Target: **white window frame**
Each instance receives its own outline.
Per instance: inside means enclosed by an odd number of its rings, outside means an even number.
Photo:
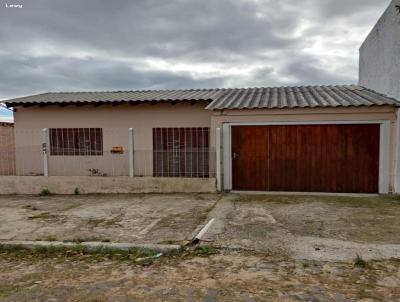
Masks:
[[[327,125],[360,124],[380,124],[380,140],[379,163],[379,194],[388,194],[390,189],[390,137],[391,125],[390,120],[376,120],[372,121],[360,120],[355,121],[353,120],[339,120],[341,121],[331,120],[328,121],[324,120],[322,121],[299,122],[287,121],[271,122],[227,123],[223,123],[223,168],[224,178],[223,184],[224,190],[228,191],[232,190],[232,149],[231,132],[232,126],[262,126],[285,125]]]

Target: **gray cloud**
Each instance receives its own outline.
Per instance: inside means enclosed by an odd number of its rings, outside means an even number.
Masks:
[[[9,3],[23,3],[23,9],[0,8],[0,99],[46,91],[173,88],[197,88],[239,86],[254,86],[357,83],[357,50],[363,39],[388,4],[389,0],[300,0],[296,1],[276,0],[170,0],[119,0],[109,1],[87,0],[14,0]]]

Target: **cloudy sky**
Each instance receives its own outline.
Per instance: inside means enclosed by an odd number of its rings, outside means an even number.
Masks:
[[[356,83],[358,75],[358,48],[390,1],[385,0],[144,0],[2,0],[4,4],[0,8],[0,99],[4,99],[49,91],[92,90],[112,90],[235,87],[317,84],[333,84]],[[7,115],[6,111],[0,109],[0,115]],[[22,8],[10,7],[22,4]]]

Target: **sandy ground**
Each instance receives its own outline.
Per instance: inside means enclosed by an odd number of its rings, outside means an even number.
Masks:
[[[92,260],[83,256],[79,258],[69,258],[57,257],[43,259],[39,257],[25,258],[21,259],[12,255],[0,254],[0,301],[78,301],[82,302],[89,301],[202,301],[206,302],[221,301],[241,301],[245,302],[264,301],[400,301],[400,261],[391,261],[369,262],[367,268],[357,268],[350,264],[314,261],[297,261],[268,255],[239,252],[222,252],[224,253],[205,258],[189,256],[181,256],[177,258],[161,258],[150,266],[140,266],[128,261]]]

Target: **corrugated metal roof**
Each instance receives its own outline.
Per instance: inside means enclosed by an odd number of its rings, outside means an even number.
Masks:
[[[63,92],[47,93],[24,97],[3,101],[4,103],[8,104],[23,103],[21,104],[34,103],[67,103],[96,102],[146,102],[169,101],[207,100],[211,102],[213,100],[210,96],[214,96],[217,90],[149,90],[145,91],[115,91],[93,92]]]
[[[270,109],[275,108],[337,107],[387,105],[396,106],[400,106],[400,103],[394,99],[360,86],[352,85],[344,85],[340,86],[312,86],[290,87],[257,88],[243,89],[234,89],[226,90],[224,94],[220,95],[211,103],[206,108],[212,110],[225,109],[251,109],[266,108]]]
[[[10,107],[17,104],[82,103],[123,102],[151,102],[174,101],[207,101],[211,103],[205,108],[212,110],[231,109],[283,108],[332,107],[367,106],[381,106],[385,105],[400,106],[400,102],[394,99],[366,88],[354,85],[343,85],[339,86],[317,86],[283,87],[247,88],[237,89],[212,89],[190,90],[159,90],[137,91],[91,92],[68,92],[48,93],[2,101]]]

